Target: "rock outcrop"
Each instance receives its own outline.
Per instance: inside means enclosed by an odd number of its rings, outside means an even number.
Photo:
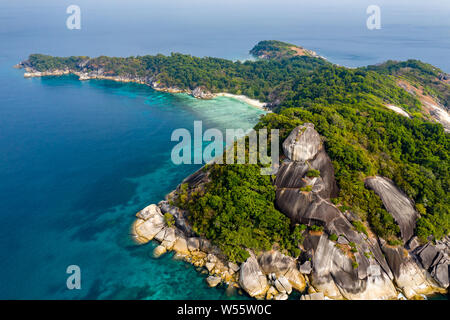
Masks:
[[[215,97],[215,95],[208,91],[206,88],[202,87],[196,87],[191,93],[193,97],[201,99],[211,99]]]
[[[393,182],[386,178],[375,176],[377,177],[366,178],[365,183],[366,187],[373,190],[381,199],[386,209],[393,217],[399,226],[401,231],[402,237],[404,241],[408,241],[413,235],[418,214],[414,207],[414,203],[398,188],[397,188]]]
[[[304,291],[306,287],[306,282],[304,276],[300,272],[297,267],[296,261],[291,257],[286,256],[282,254],[278,251],[272,250],[273,251],[266,252],[262,254],[258,257],[258,262],[261,268],[265,275],[272,275],[275,279],[284,278],[288,281],[291,287],[300,292]]]
[[[402,247],[389,247],[372,235],[357,232],[351,223],[355,217],[350,213],[344,213],[328,200],[338,192],[334,178],[334,170],[330,160],[320,141],[320,137],[312,124],[306,124],[294,129],[283,144],[283,151],[287,158],[280,167],[275,180],[276,190],[276,206],[295,223],[321,226],[324,232],[306,233],[303,245],[304,253],[301,262],[300,270],[309,275],[311,285],[326,296],[335,299],[396,299],[400,290],[407,298],[438,291],[440,287],[448,286],[448,259],[429,245],[421,249],[416,241],[407,242],[412,248],[418,250],[418,256],[423,265],[422,269],[414,254]],[[389,180],[379,177],[366,179],[366,186],[374,190],[381,198],[385,206],[399,225],[405,242],[412,237],[418,215],[414,208],[414,203]],[[337,240],[333,241],[328,238],[333,234],[337,236]],[[307,174],[313,170],[318,170],[311,174]]]
[[[160,245],[156,247],[153,251],[153,256],[154,258],[158,258],[164,254],[165,252],[166,254],[167,248],[162,245]]]
[[[440,287],[447,288],[449,287],[449,280],[450,258],[450,237],[446,236],[442,241],[437,241],[436,245],[429,243],[415,250],[417,257],[424,269],[428,271]]]
[[[413,254],[410,254],[404,247],[390,247],[381,239],[382,249],[385,255],[389,265],[394,275],[395,283],[406,298],[410,299],[425,294],[429,294],[438,291],[439,289],[435,282],[431,279],[430,274],[425,271],[418,263]]]
[[[138,218],[133,225],[133,233],[137,242],[144,243],[148,242],[154,238],[157,234],[161,232],[164,227],[165,227],[164,218],[159,209],[159,208],[156,209],[152,206],[147,207],[137,214]],[[141,216],[146,218],[144,219],[140,218]],[[146,211],[143,214],[142,211]]]
[[[388,274],[375,259],[367,259],[364,255],[354,254],[354,257],[338,246],[325,235],[321,235],[318,240],[317,245],[313,248],[314,253],[313,264],[313,270],[311,276],[311,283],[317,291],[322,292],[327,296],[334,299],[350,299],[354,300],[359,299],[393,299],[397,297],[397,292]]]
[[[310,123],[307,123],[302,126],[300,126],[294,129],[282,144],[284,154],[293,161],[300,161],[304,162],[313,159],[322,147],[322,144],[320,136],[314,129],[314,125]]]
[[[269,287],[267,279],[260,267],[256,258],[252,255],[241,265],[240,272],[240,277],[239,282],[241,286],[251,297],[262,298],[264,297]]]
[[[328,202],[324,200],[337,195],[338,191],[334,176],[334,169],[330,160],[324,148],[319,135],[314,129],[314,125],[308,123],[294,129],[288,137],[283,143],[283,150],[287,159],[283,162],[278,171],[275,182],[277,188],[276,195],[276,203],[280,210],[288,216],[292,221],[297,223],[326,225],[336,218],[340,216],[339,210]],[[320,173],[318,174],[310,175],[310,173],[316,170]]]

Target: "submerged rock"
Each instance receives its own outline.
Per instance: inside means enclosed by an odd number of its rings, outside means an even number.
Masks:
[[[221,283],[222,279],[220,277],[214,276],[208,276],[206,279],[207,282],[210,287],[216,287],[217,285]]]
[[[166,247],[165,247],[161,245],[157,246],[153,251],[153,256],[154,258],[158,258],[163,255],[167,251]]]

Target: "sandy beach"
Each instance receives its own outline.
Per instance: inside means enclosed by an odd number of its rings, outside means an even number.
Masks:
[[[265,106],[268,104],[266,103],[261,102],[258,100],[249,98],[249,97],[242,95],[238,95],[227,93],[218,93],[214,95],[217,97],[221,96],[226,97],[227,97],[239,100],[248,104],[252,106],[256,107],[265,111],[269,111]]]

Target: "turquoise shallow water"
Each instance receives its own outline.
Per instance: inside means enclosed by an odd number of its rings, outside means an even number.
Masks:
[[[155,244],[136,246],[130,238],[129,229],[136,212],[147,205],[159,201],[186,176],[199,167],[194,165],[175,166],[170,159],[170,150],[177,143],[170,141],[171,132],[178,127],[192,130],[193,120],[203,120],[203,129],[234,127],[251,128],[263,112],[233,99],[222,98],[209,101],[200,101],[184,95],[176,95],[156,92],[146,86],[102,81],[81,82],[71,75],[59,78],[23,79],[21,71],[10,69],[8,81],[1,82],[5,98],[0,113],[1,141],[0,182],[0,222],[2,226],[0,249],[1,290],[0,298],[15,298],[164,299],[201,299],[244,298],[237,295],[228,296],[224,288],[209,289],[201,275],[189,264],[173,260],[170,253],[158,260],[150,257]],[[82,290],[68,291],[65,286],[67,265],[79,265],[82,273]],[[27,94],[20,94],[25,87]]]

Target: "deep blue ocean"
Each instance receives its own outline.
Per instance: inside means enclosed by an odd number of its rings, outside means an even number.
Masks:
[[[23,71],[11,67],[33,52],[57,55],[122,56],[177,52],[234,59],[247,59],[249,49],[261,39],[275,39],[292,42],[313,50],[339,64],[352,67],[378,63],[388,59],[418,58],[450,72],[450,2],[445,0],[415,1],[377,1],[382,10],[382,29],[369,31],[365,24],[367,7],[372,1],[270,1],[212,1],[202,0],[180,1],[120,1],[0,0],[0,299],[242,299],[246,297],[226,292],[224,287],[209,289],[202,275],[189,264],[171,259],[171,253],[155,260],[151,255],[155,244],[136,246],[130,237],[129,230],[135,213],[149,204],[158,202],[186,176],[195,171],[199,166],[175,166],[170,159],[171,148],[177,143],[169,141],[172,131],[178,128],[192,129],[194,120],[203,120],[203,128],[251,128],[263,112],[236,100],[225,98],[202,101],[183,95],[160,93],[142,85],[97,81],[80,82],[72,76],[23,79]],[[66,25],[66,7],[75,3],[81,7],[81,30],[67,30]],[[74,264],[81,267],[81,290],[68,290],[66,268]]]

